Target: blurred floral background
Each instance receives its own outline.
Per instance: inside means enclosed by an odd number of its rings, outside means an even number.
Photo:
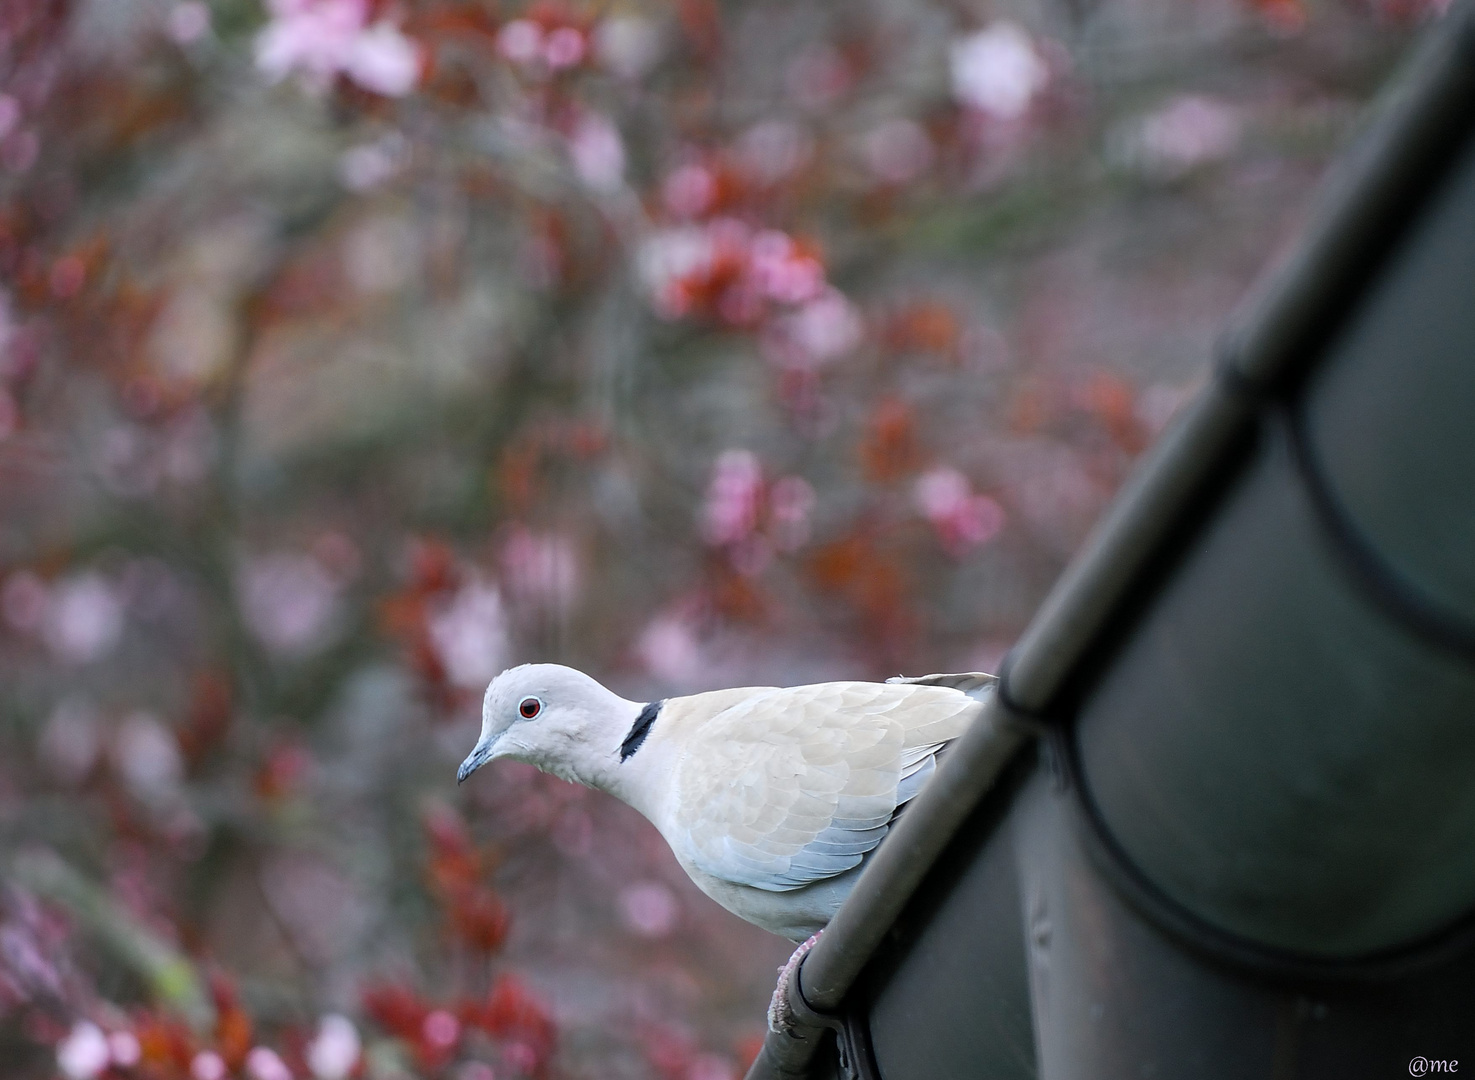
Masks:
[[[504,665],[543,659],[577,664],[636,700],[710,687],[993,667],[1140,452],[1202,376],[1217,323],[1305,213],[1311,190],[1438,0],[569,0],[9,0],[0,7],[0,1069],[6,1077],[167,1080],[634,1078],[734,1080],[756,1051],[775,968],[790,949],[697,894],[649,826],[613,801],[504,762],[457,790],[453,768],[474,742],[480,690]]]

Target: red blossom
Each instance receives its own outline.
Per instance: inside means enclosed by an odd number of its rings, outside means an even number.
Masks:
[[[242,1006],[234,983],[225,973],[213,971],[209,980],[210,990],[216,1013],[213,1047],[232,1069],[240,1068],[253,1045],[254,1025],[250,1016]]]
[[[547,1006],[515,976],[504,974],[497,979],[485,1003],[480,1010],[472,1013],[468,1022],[478,1026],[503,1043],[517,1045],[525,1049],[532,1067],[526,1070],[536,1077],[545,1077],[557,1037],[557,1030]]]
[[[253,778],[253,789],[258,797],[269,803],[281,802],[295,793],[309,773],[313,763],[311,755],[306,748],[292,741],[281,741],[271,747],[260,764]]]
[[[420,1039],[425,1019],[432,1009],[413,992],[402,985],[390,983],[372,987],[363,993],[362,1002],[365,1013],[384,1030],[405,1041],[413,1043]]]

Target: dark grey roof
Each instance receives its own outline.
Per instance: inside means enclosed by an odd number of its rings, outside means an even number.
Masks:
[[[797,976],[814,1025],[795,1038],[771,1034],[748,1078],[851,1074],[908,1078],[1332,1077],[1405,1075],[1414,1056],[1475,1068],[1475,429],[1475,5],[1460,3],[1434,28],[1377,120],[1334,178],[1296,253],[1260,286],[1222,339],[1215,376],[1138,470],[1006,661],[999,693],[898,824]]]

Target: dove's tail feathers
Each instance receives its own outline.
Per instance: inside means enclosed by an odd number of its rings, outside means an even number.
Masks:
[[[913,677],[897,676],[886,679],[886,683],[938,686],[958,690],[977,700],[982,700],[982,696],[998,682],[998,676],[982,672],[967,672],[965,673],[942,673]]]

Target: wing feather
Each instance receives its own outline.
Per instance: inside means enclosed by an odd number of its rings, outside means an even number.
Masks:
[[[792,890],[855,868],[884,837],[899,807],[915,796],[935,769],[937,754],[964,730],[981,708],[979,690],[960,676],[966,690],[939,681],[954,677],[934,676],[938,682],[890,683],[829,683],[789,688],[756,688],[668,701],[662,714],[681,726],[684,748],[676,763],[671,827],[692,864],[718,878],[770,891]]]

